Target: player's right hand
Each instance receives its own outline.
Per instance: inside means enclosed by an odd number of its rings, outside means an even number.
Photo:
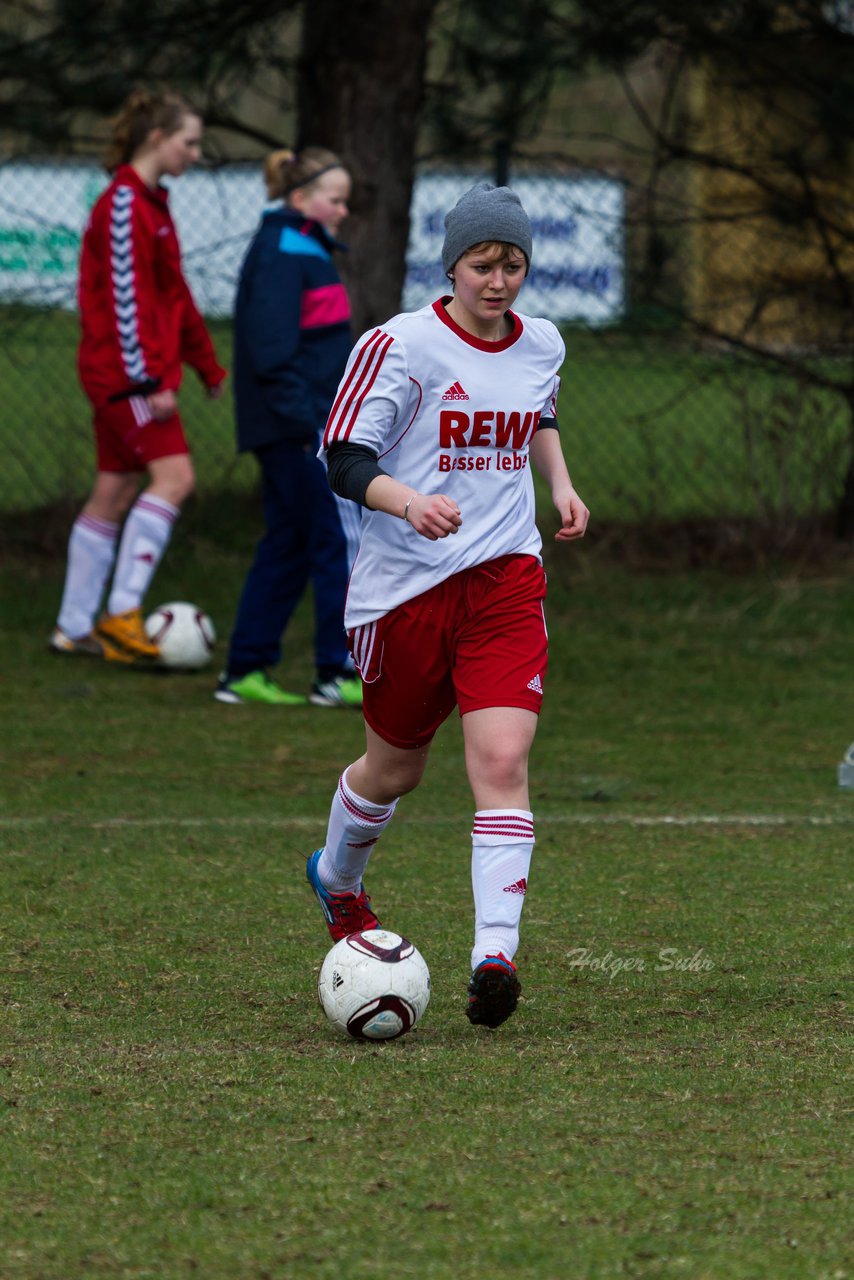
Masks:
[[[462,519],[459,507],[453,500],[442,494],[415,494],[410,503],[408,513],[408,521],[421,536],[433,541],[457,532],[462,524]]]
[[[177,411],[177,397],[175,392],[171,390],[162,390],[151,393],[147,398],[149,408],[155,421],[163,422],[175,415]]]

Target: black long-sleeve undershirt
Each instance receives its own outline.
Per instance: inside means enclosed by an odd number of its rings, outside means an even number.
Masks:
[[[364,507],[366,490],[373,479],[378,476],[389,474],[378,464],[376,452],[363,445],[345,442],[331,443],[327,451],[327,462],[329,483],[334,492],[343,498],[351,499]]]

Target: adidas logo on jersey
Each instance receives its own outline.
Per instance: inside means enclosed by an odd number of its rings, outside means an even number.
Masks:
[[[526,687],[531,690],[541,695],[543,694],[543,686],[539,674],[536,674],[528,683]]]
[[[442,401],[454,401],[469,400],[470,398],[458,380],[455,383],[450,386],[442,396]]]
[[[526,894],[527,885],[526,878],[522,877],[515,883],[504,888],[503,892],[524,895]]]

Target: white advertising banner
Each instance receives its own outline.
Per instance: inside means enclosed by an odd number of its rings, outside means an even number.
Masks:
[[[533,268],[520,301],[520,310],[555,320],[580,320],[593,325],[615,323],[625,311],[624,228],[624,191],[619,181],[589,177],[525,177],[512,182],[531,218],[534,235]],[[0,166],[0,302],[75,309],[79,242],[91,205],[106,185],[107,177],[98,166],[88,164],[11,162]],[[175,185],[169,200],[179,233],[186,276],[201,311],[208,316],[230,317],[240,264],[264,206],[264,189],[257,165],[190,172]],[[445,213],[476,180],[470,175],[447,173],[419,176],[414,187],[403,307],[411,310],[435,299],[449,288],[440,266]]]

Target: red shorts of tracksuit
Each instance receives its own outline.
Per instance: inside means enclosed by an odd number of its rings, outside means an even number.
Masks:
[[[527,555],[508,555],[471,567],[391,610],[386,616],[349,632],[350,649],[363,681],[363,712],[366,723],[387,743],[407,750],[428,744],[456,704],[461,716],[472,711],[496,707],[518,707],[540,713],[548,656],[543,602],[546,590],[545,572],[537,558]]]
[[[96,406],[93,419],[98,470],[104,472],[123,472],[145,470],[148,464],[160,458],[189,452],[181,419],[177,413],[162,421],[154,421],[145,396],[133,396],[113,403]]]

